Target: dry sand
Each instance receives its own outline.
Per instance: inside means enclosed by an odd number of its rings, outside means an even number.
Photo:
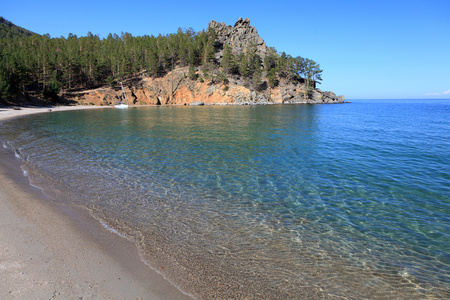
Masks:
[[[110,232],[89,216],[87,212],[57,205],[49,199],[38,189],[28,184],[28,180],[14,162],[12,153],[10,157],[0,157],[0,299],[181,299],[191,299],[156,272],[151,269],[142,262],[134,244]],[[49,108],[25,108],[18,110],[0,108],[0,120],[28,114],[48,112]],[[68,107],[50,108],[53,111],[76,109],[93,108],[92,106],[86,107]]]
[[[12,118],[33,114],[42,113],[71,110],[91,109],[100,108],[106,108],[101,106],[57,106],[53,107],[19,107],[15,109],[9,107],[5,108],[6,107],[0,107],[0,121]]]

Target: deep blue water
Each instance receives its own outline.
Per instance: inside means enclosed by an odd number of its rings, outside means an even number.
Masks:
[[[351,104],[331,105],[223,106],[187,107],[147,107],[124,110],[104,109],[49,113],[3,122],[0,129],[5,151],[14,151],[23,161],[22,167],[33,183],[58,200],[64,194],[67,202],[86,207],[108,226],[134,239],[150,265],[166,264],[166,275],[187,291],[194,282],[223,295],[253,295],[257,297],[299,298],[304,291],[317,297],[382,298],[450,298],[450,100],[353,100]],[[202,292],[192,292],[204,297]]]

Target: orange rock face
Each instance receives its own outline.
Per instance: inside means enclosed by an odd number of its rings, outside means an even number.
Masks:
[[[266,88],[262,91],[255,91],[243,86],[243,82],[238,79],[232,81],[226,85],[216,82],[192,80],[187,77],[188,68],[179,68],[160,78],[135,78],[123,81],[125,94],[130,106],[139,105],[188,105],[194,102],[202,102],[206,104],[271,104],[294,103],[341,103],[345,101],[344,96],[337,96],[333,93],[314,90],[309,96],[305,93],[303,84],[296,85],[286,82],[280,82],[280,85],[274,88]],[[71,103],[83,105],[96,105],[111,106],[122,100],[121,98],[122,92],[119,86],[113,88],[108,87],[64,94],[60,97]]]
[[[140,80],[138,84],[131,84],[124,80],[124,89],[126,97],[130,106],[137,105],[188,105],[193,102],[197,101],[201,101],[207,104],[234,104],[236,96],[240,96],[250,99],[251,91],[244,87],[231,84],[227,86],[220,84],[212,84],[209,82],[204,82],[194,81],[186,78],[184,74],[178,70],[174,72],[173,77],[170,73],[162,78],[144,78]],[[66,100],[74,102],[81,105],[100,105],[109,106],[121,101],[121,90],[117,88],[106,87],[93,90],[88,90],[77,93],[66,93],[61,96]]]

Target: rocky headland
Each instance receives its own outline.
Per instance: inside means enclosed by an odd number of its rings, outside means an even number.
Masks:
[[[123,81],[124,89],[130,105],[186,105],[202,103],[206,105],[241,105],[264,104],[291,104],[304,103],[311,104],[334,103],[341,103],[345,102],[344,96],[338,96],[332,92],[324,92],[318,89],[307,91],[304,83],[293,82],[280,77],[278,85],[272,88],[268,86],[267,74],[262,74],[262,88],[256,89],[240,76],[228,74],[226,84],[221,81],[191,79],[188,75],[188,67],[174,69],[161,77],[149,77],[145,72]],[[233,26],[211,20],[208,27],[213,29],[217,35],[215,58],[219,64],[223,56],[224,45],[229,45],[234,54],[238,55],[251,49],[263,59],[268,54],[268,48],[265,42],[258,34],[256,28],[250,25],[250,20],[240,18]],[[59,95],[62,101],[85,105],[97,105],[108,106],[120,101],[122,92],[118,86],[114,87],[109,86],[95,89],[72,92],[63,92]],[[201,66],[194,70],[201,77]]]

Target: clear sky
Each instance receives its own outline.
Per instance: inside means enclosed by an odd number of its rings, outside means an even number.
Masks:
[[[124,1],[110,0],[106,1],[86,0],[71,1],[53,0],[0,0],[0,15],[17,25],[40,34],[48,33],[53,37],[67,36],[70,32],[80,37],[90,32],[104,38],[110,33],[129,32],[134,36],[176,33],[178,28],[192,28],[196,31],[206,30],[211,19],[233,26],[239,17],[248,18],[269,47],[274,47],[277,51],[313,59],[321,65],[323,72],[321,89],[345,95],[347,99],[373,99],[390,98],[431,99],[450,98],[450,0],[377,0],[373,1],[357,0],[321,0],[257,1],[249,0],[211,1],[180,0],[162,1],[142,0]]]

